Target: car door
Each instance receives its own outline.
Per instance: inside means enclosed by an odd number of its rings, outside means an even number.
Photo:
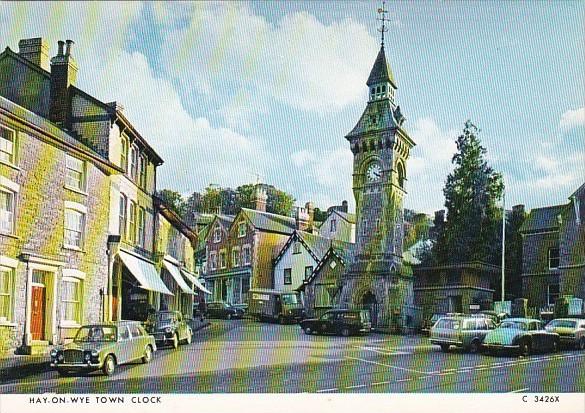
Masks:
[[[130,359],[132,352],[131,347],[130,349],[131,337],[130,332],[126,324],[118,325],[118,342],[116,348],[116,352],[117,364],[125,363]]]
[[[323,314],[319,320],[318,326],[317,327],[319,332],[324,333],[330,333],[332,329],[332,325],[335,314],[336,313],[326,312],[328,313]]]
[[[131,336],[128,343],[129,351],[129,360],[135,360],[141,358],[144,354],[144,349],[142,333],[137,323],[132,323],[134,324],[129,325],[129,328]]]

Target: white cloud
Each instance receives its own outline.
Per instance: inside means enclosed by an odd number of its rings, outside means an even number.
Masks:
[[[334,112],[363,99],[365,91],[364,85],[377,49],[376,41],[368,33],[365,27],[350,19],[325,25],[308,13],[302,12],[283,16],[276,24],[270,24],[262,17],[253,14],[245,3],[217,4],[199,3],[180,12],[180,17],[169,19],[168,15],[177,16],[175,12],[162,13],[165,17],[161,19],[164,37],[161,60],[166,70],[185,90],[221,99],[229,104],[238,94],[241,89],[246,89],[245,105],[234,105],[238,107],[258,108],[257,101],[263,97],[306,111]],[[184,24],[176,25],[176,19],[181,19]]]
[[[559,129],[563,132],[565,132],[572,129],[572,128],[585,125],[585,107],[583,107],[573,110],[568,110],[562,114],[559,124]]]
[[[535,160],[536,172],[536,178],[531,180],[526,183],[528,187],[537,190],[549,190],[553,189],[558,192],[568,194],[582,184],[585,176],[585,152],[578,151],[564,157],[562,162],[556,158],[541,156],[536,156]]]
[[[442,191],[447,176],[452,170],[451,160],[457,149],[455,141],[460,132],[454,129],[443,131],[432,118],[420,118],[415,122],[410,134],[416,145],[411,152],[411,156],[407,163],[407,180],[406,189],[408,193],[405,199],[406,206],[422,212],[430,213],[443,207],[444,199]]]

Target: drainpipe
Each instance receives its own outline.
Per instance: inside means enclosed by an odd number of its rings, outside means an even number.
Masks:
[[[106,289],[107,293],[103,296],[102,300],[104,303],[102,315],[102,321],[112,321],[112,311],[113,279],[113,271],[115,256],[118,254],[121,237],[120,235],[109,235],[107,241],[108,275]]]

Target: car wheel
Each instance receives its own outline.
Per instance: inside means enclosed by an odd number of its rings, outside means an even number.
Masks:
[[[152,347],[149,345],[147,345],[145,349],[144,355],[143,355],[142,359],[142,363],[146,364],[150,362],[152,359],[152,353],[153,355]]]
[[[313,332],[311,328],[309,327],[305,327],[303,331],[304,331],[305,334],[309,335],[313,334]]]
[[[585,337],[582,337],[579,341],[577,345],[577,349],[583,351],[581,350],[585,350]]]
[[[179,345],[179,340],[178,333],[175,333],[173,337],[172,345],[173,349],[177,349]]]
[[[519,346],[519,351],[520,355],[525,356],[529,356],[531,352],[531,346],[529,342],[527,341],[522,341]]]
[[[185,343],[189,345],[190,344],[192,343],[192,330],[189,328],[187,331],[187,336],[185,340]]]
[[[116,363],[114,356],[110,354],[106,358],[103,365],[102,369],[103,373],[107,376],[111,376],[114,372],[115,371]]]
[[[447,353],[449,351],[450,345],[448,344],[440,344],[440,347],[443,352]]]
[[[232,316],[231,312],[230,314],[229,312],[226,317],[227,320],[231,320]]]
[[[351,334],[350,333],[349,329],[345,328],[341,330],[341,335],[345,337],[347,337]]]
[[[480,345],[479,341],[475,340],[473,341],[472,341],[469,347],[469,352],[473,354],[474,354],[478,353],[480,349]]]

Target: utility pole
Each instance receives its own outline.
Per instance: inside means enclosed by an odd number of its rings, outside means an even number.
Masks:
[[[502,241],[501,264],[501,298],[502,306],[505,299],[505,240],[506,220],[506,216],[505,189],[504,185],[503,193],[502,216]]]

